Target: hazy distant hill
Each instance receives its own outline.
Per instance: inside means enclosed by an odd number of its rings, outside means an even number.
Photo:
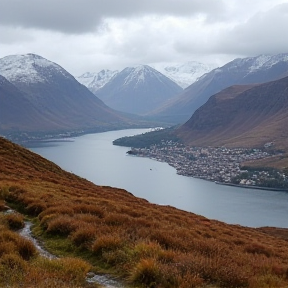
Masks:
[[[175,82],[180,86],[183,88],[186,88],[196,81],[199,78],[212,70],[218,66],[211,64],[206,64],[195,61],[189,61],[185,63],[174,63],[158,64],[152,67],[154,68]]]
[[[183,89],[174,82],[156,70],[146,65],[141,65],[139,66],[126,68],[117,74],[105,85],[100,89],[94,93],[99,98],[103,100],[103,102],[114,109],[121,111],[143,115],[153,110],[162,106],[164,102],[170,99],[181,92]]]
[[[224,145],[228,146],[255,147],[262,146],[266,143],[273,142],[275,147],[288,150],[288,77],[278,80],[262,84],[241,86],[232,86],[211,97],[203,106],[198,109],[188,121],[177,130],[177,135],[184,139],[186,143],[196,146],[208,146],[213,145],[219,146]]]
[[[272,55],[263,55],[255,57],[236,59],[220,68],[217,68],[204,75],[197,81],[184,90],[184,91],[173,99],[169,101],[162,107],[152,112],[151,114],[159,118],[168,118],[176,123],[182,123],[188,120],[196,110],[206,102],[209,98],[211,96],[232,85],[241,84],[262,83],[282,78],[288,75],[288,53],[284,54]]]
[[[0,59],[0,75],[3,75],[9,82],[15,86],[9,88],[14,100],[9,99],[10,104],[7,103],[6,118],[2,115],[1,123],[6,123],[10,121],[11,115],[13,115],[13,130],[46,130],[99,128],[108,129],[115,126],[120,127],[127,126],[130,120],[123,116],[123,114],[115,111],[108,107],[84,86],[75,80],[75,78],[60,66],[37,55],[31,54],[26,55],[18,55],[8,56]],[[29,117],[24,121],[20,121],[20,117],[21,113],[16,113],[15,109],[22,109],[24,114]],[[3,90],[8,89],[3,81],[1,85]],[[27,119],[33,119],[33,126],[32,124]],[[6,94],[3,91],[3,98]]]

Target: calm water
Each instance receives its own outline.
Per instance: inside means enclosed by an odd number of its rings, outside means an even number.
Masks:
[[[177,208],[229,223],[253,227],[265,226],[288,227],[288,193],[262,190],[248,189],[218,185],[212,182],[194,178],[177,175],[175,169],[166,164],[149,159],[126,155],[129,148],[113,146],[112,141],[121,137],[143,133],[148,130],[140,129],[124,130],[85,135],[66,141],[60,141],[45,143],[30,149],[57,164],[64,169],[74,173],[93,182],[98,185],[105,185],[115,187],[124,188],[138,197],[144,198],[153,203],[173,206]]]

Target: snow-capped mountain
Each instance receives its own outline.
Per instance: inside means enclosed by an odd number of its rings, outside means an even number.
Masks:
[[[152,65],[155,69],[159,71],[163,74],[168,77],[175,82],[180,86],[183,88],[185,88],[189,86],[193,83],[200,77],[205,74],[209,72],[213,69],[216,68],[216,65],[210,64],[205,64],[198,62],[194,61],[190,61],[183,64],[184,63],[168,63]]]
[[[101,88],[112,79],[112,77],[116,75],[118,72],[118,70],[112,71],[113,70],[104,69],[106,70],[101,70],[101,71],[97,73],[95,72],[87,72],[78,77],[77,78],[78,82],[79,82],[87,87],[91,92],[95,93],[97,90]]]
[[[75,78],[57,64],[47,60],[40,56],[33,54],[27,54],[25,55],[11,55],[0,59],[0,75],[4,76],[8,81],[13,82],[34,83],[41,82],[43,83],[49,81],[49,79],[53,77],[53,75],[58,74],[69,79]]]
[[[58,130],[95,129],[106,129],[118,122],[120,128],[130,121],[120,113],[108,107],[84,86],[79,83],[75,78],[59,65],[48,60],[40,56],[32,54],[18,55],[8,56],[0,59],[0,75],[4,76],[14,87],[13,94],[14,96],[18,90],[18,97],[24,98],[26,105],[34,108],[29,110],[36,110],[41,116],[38,120],[37,127],[26,126],[26,131],[36,130],[53,131]],[[22,124],[14,126],[15,130],[24,129]],[[17,105],[17,101],[14,101],[15,105]]]
[[[182,123],[188,120],[197,109],[201,106],[213,95],[230,86],[238,84],[244,84],[263,83],[279,79],[288,76],[288,53],[284,54],[270,55],[262,55],[255,57],[251,57],[234,60],[221,67],[215,69],[208,73],[201,76],[198,80],[188,87],[180,94],[171,101],[163,108],[153,112],[153,115],[162,118],[170,117],[170,119],[177,123]]]
[[[151,67],[146,65],[141,65],[134,67],[128,67],[115,75],[107,84],[97,91],[94,94],[102,100],[107,105],[115,109],[125,112],[133,113],[142,115],[162,105],[166,101],[170,99],[182,91],[181,87],[167,77]]]

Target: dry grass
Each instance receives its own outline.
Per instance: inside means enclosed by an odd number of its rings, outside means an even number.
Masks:
[[[288,286],[288,242],[256,229],[230,225],[217,221],[213,221],[197,215],[179,210],[172,207],[150,204],[146,200],[137,198],[124,190],[97,186],[72,174],[65,172],[44,159],[2,140],[0,154],[0,185],[2,198],[20,209],[38,219],[38,231],[43,240],[70,243],[71,253],[84,255],[91,261],[112,269],[132,284],[145,287],[202,287],[209,284],[215,287],[228,287],[273,288]],[[0,251],[3,255],[14,249],[15,242],[8,241]],[[39,262],[35,261],[34,266],[52,279],[52,271],[44,273]],[[67,276],[55,277],[57,283],[54,287],[63,287],[59,284]]]
[[[83,260],[75,258],[68,258],[49,260],[51,259],[45,259],[39,256],[33,243],[22,237],[17,233],[10,230],[5,217],[0,217],[0,287],[21,287],[25,288],[36,287],[49,287],[53,288],[60,287],[86,287],[85,277],[91,266]]]

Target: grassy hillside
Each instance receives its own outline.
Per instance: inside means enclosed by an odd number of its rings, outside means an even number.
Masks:
[[[42,283],[47,275],[47,287],[67,287],[67,283],[72,283],[70,287],[83,287],[88,284],[83,283],[84,274],[90,269],[111,273],[119,276],[133,287],[247,287],[254,288],[277,287],[288,287],[288,242],[281,238],[282,232],[271,236],[271,231],[248,228],[237,225],[230,225],[176,209],[172,207],[152,204],[143,199],[137,198],[124,190],[107,187],[97,186],[86,180],[64,171],[54,164],[29,151],[0,138],[0,192],[1,198],[0,207],[7,205],[16,209],[24,215],[29,216],[34,225],[33,232],[42,240],[49,251],[62,257],[58,260],[44,260],[38,257],[32,247],[27,257],[11,247],[17,246],[22,240],[12,240],[19,235],[9,231],[15,227],[8,224],[22,220],[9,222],[6,216],[1,215],[0,256],[0,287],[34,287],[33,283]],[[7,265],[10,265],[19,279],[12,278]]]

